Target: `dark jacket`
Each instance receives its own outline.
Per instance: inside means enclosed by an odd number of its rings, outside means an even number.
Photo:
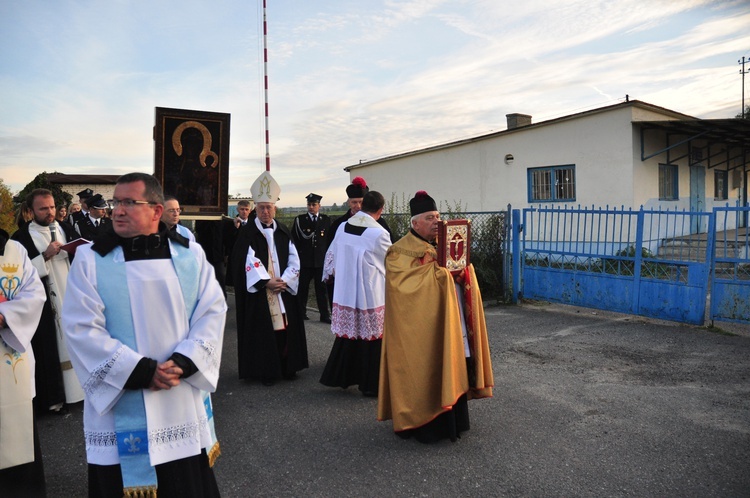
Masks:
[[[104,217],[99,220],[100,222],[98,226],[94,225],[90,217],[87,215],[77,221],[75,227],[80,236],[86,240],[93,241],[96,236],[106,231],[106,227],[112,225],[111,219]]]
[[[310,218],[309,212],[296,217],[294,221],[294,226],[292,232],[292,238],[299,254],[301,267],[306,268],[322,268],[324,264],[325,256],[328,246],[327,238],[334,235],[330,230],[332,221],[330,217],[324,214],[319,213],[315,224]]]

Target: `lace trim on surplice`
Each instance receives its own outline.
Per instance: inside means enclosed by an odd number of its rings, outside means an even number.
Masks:
[[[211,343],[201,339],[192,341],[197,345],[199,350],[203,352],[207,359],[207,363],[213,368],[211,369],[218,370],[220,365],[220,359],[217,354],[216,347]]]
[[[152,448],[156,448],[161,445],[178,443],[184,440],[196,439],[200,439],[201,432],[208,430],[208,420],[206,415],[195,422],[149,431],[149,444]],[[84,431],[85,439],[87,447],[93,447],[104,448],[117,446],[117,440],[115,432],[105,431]]]
[[[365,309],[367,310],[353,308],[334,303],[332,309],[331,319],[332,323],[332,332],[338,337],[350,339],[376,340],[381,338],[384,324],[384,316],[385,306],[381,306],[374,309]]]
[[[114,354],[114,355],[105,362],[97,367],[91,374],[83,386],[82,385],[84,391],[87,396],[95,396],[95,394],[114,365],[125,349],[125,346],[121,346]]]

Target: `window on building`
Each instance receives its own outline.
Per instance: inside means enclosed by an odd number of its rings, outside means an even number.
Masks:
[[[659,164],[659,196],[660,200],[678,200],[678,170],[676,165],[668,164]]]
[[[724,170],[715,170],[714,175],[714,195],[715,199],[720,200],[724,200],[728,199],[728,172]]]
[[[558,166],[539,168],[532,168],[528,170],[529,202],[560,201],[570,202],[576,200],[575,180],[575,165],[566,165],[564,166]]]

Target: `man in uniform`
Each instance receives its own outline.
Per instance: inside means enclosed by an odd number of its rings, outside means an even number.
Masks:
[[[105,227],[111,223],[110,219],[106,217],[106,213],[108,206],[107,202],[103,198],[101,194],[95,194],[87,200],[88,211],[86,215],[79,219],[74,226],[76,230],[82,238],[91,241],[99,234],[105,231]]]
[[[326,255],[324,277],[336,275],[337,282],[335,287],[331,329],[336,338],[320,381],[325,386],[346,388],[351,385],[357,385],[364,396],[377,397],[382,334],[385,309],[385,255],[391,244],[389,233],[376,222],[384,209],[384,197],[378,192],[372,191],[365,194],[361,210],[340,227],[334,241]]]
[[[412,216],[410,232],[390,247],[386,257],[386,301],[379,388],[378,421],[393,419],[393,428],[398,435],[405,438],[413,436],[420,442],[428,443],[447,438],[454,442],[469,426],[468,399],[492,396],[493,377],[482,301],[473,266],[469,266],[454,277],[449,270],[438,265],[436,243],[440,218],[435,202],[425,191],[419,191],[409,203]]]
[[[331,219],[326,215],[319,212],[321,196],[310,192],[307,197],[307,213],[300,215],[295,218],[292,234],[293,240],[299,253],[301,265],[299,291],[298,295],[304,319],[308,319],[306,312],[310,280],[314,282],[315,295],[320,315],[320,322],[331,323],[328,305],[326,286],[322,281],[323,267],[327,246],[326,239],[330,234]]]
[[[76,223],[89,213],[88,212],[87,200],[94,195],[93,189],[87,188],[77,194],[79,199],[78,205],[78,209],[73,209],[71,204],[71,208],[69,216],[69,221],[70,225],[75,227]]]
[[[113,231],[106,231],[91,244],[79,247],[71,269],[62,319],[74,368],[86,390],[84,417],[90,496],[157,496],[180,496],[211,497],[220,495],[208,454],[213,445],[211,403],[206,404],[205,392],[214,392],[218,382],[227,306],[221,290],[201,247],[173,234],[160,222],[164,200],[160,184],[152,175],[132,172],[117,179],[113,200]]]
[[[297,299],[300,266],[298,253],[292,241],[288,228],[274,219],[280,188],[269,172],[263,172],[250,188],[256,204],[256,217],[251,219],[239,232],[233,251],[230,270],[234,280],[237,320],[239,378],[244,379],[256,379],[269,386],[281,378],[292,379],[296,377],[296,372],[308,367],[308,358],[304,324]]]
[[[65,402],[70,404],[83,401],[84,393],[72,368],[61,323],[61,314],[70,266],[69,254],[61,249],[64,244],[78,238],[78,234],[70,230],[68,226],[59,224],[55,219],[56,213],[55,201],[50,190],[44,189],[35,189],[27,196],[26,203],[31,207],[33,215],[32,221],[15,232],[12,237],[24,246],[44,286],[47,297],[37,330],[32,341],[37,365],[36,380],[37,406],[40,411],[50,411],[60,413]]]

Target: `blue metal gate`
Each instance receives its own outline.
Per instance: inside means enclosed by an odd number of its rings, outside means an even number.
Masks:
[[[522,297],[545,300],[703,325],[706,308],[706,296],[714,238],[701,234],[691,234],[691,226],[697,217],[708,226],[708,233],[714,233],[714,219],[713,213],[681,211],[604,209],[595,208],[540,207],[524,209],[519,243],[520,255],[520,278],[522,282]]]
[[[739,227],[750,211],[750,207],[726,207],[714,209],[718,233],[715,245],[711,290],[710,319],[746,323],[750,320],[750,242],[747,227]]]

